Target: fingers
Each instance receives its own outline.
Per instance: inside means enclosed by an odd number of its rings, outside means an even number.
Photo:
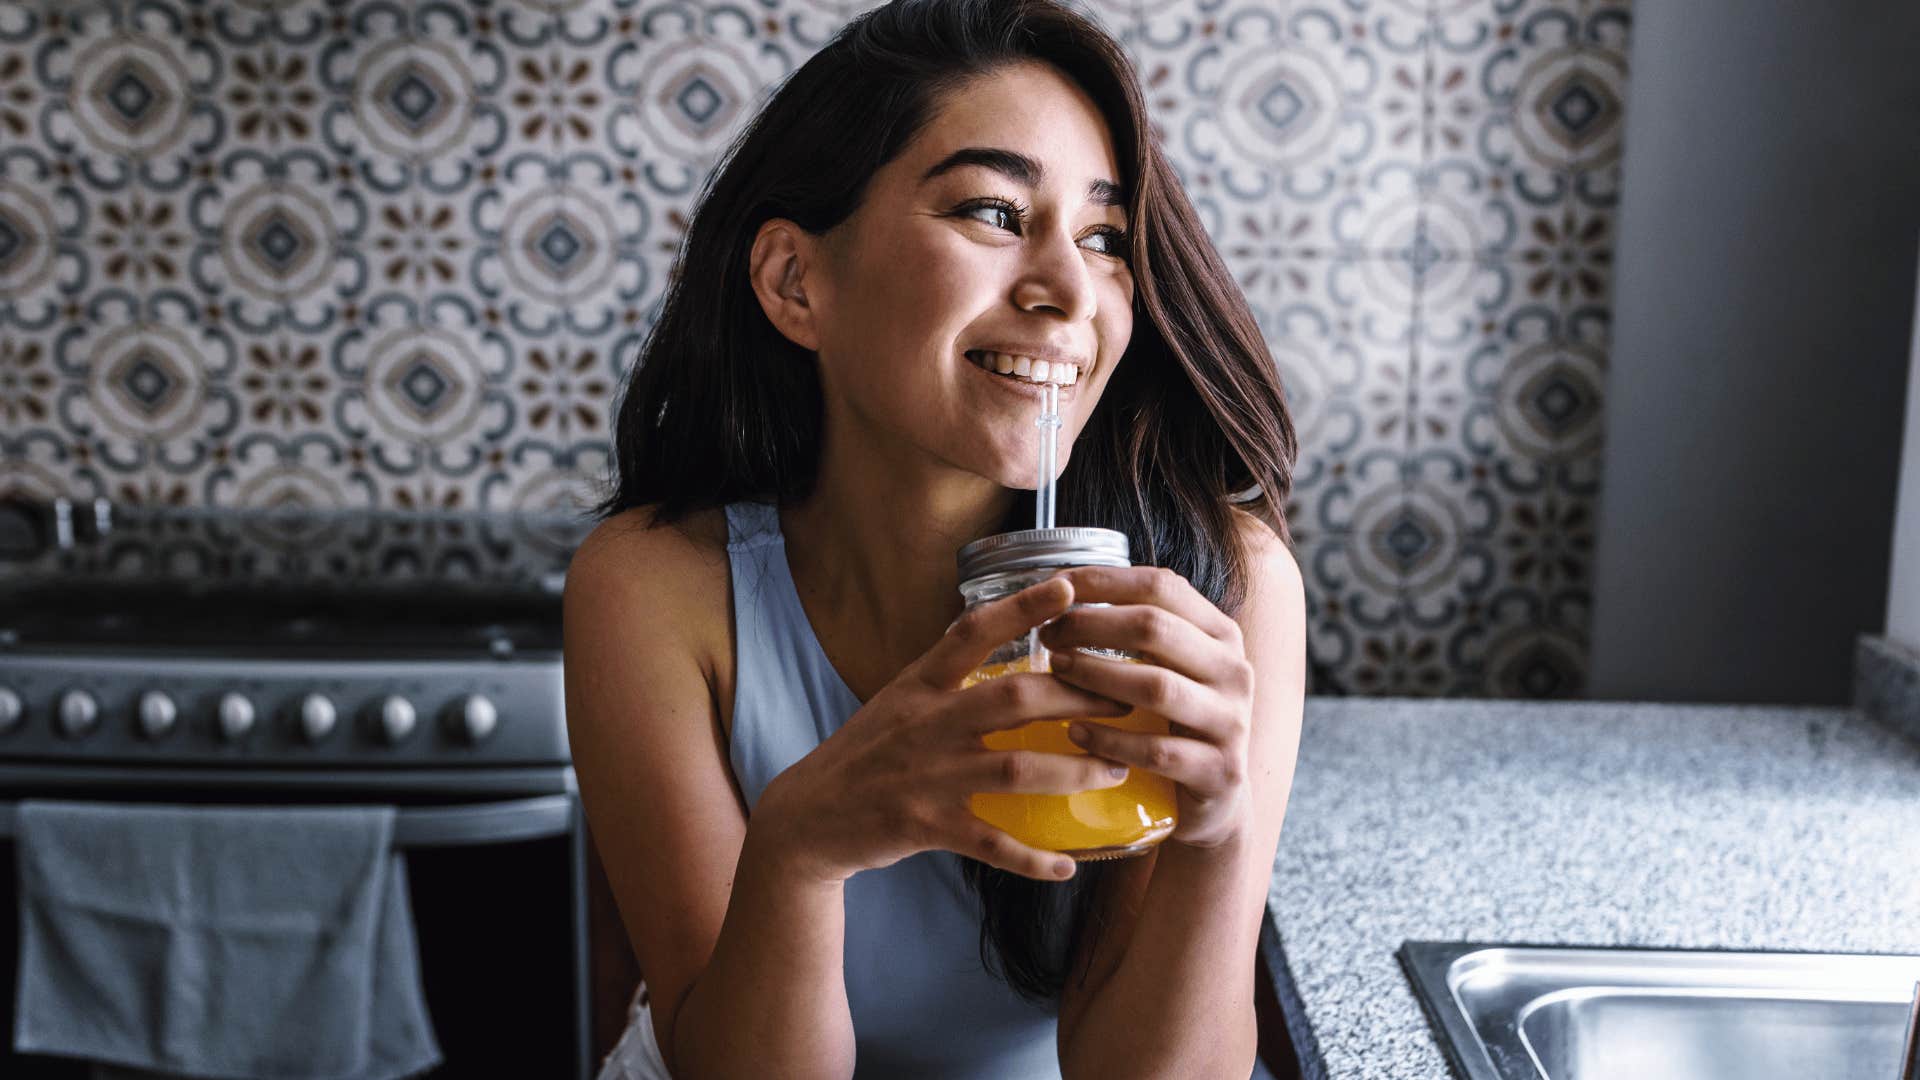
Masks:
[[[1148,566],[1120,567],[1087,566],[1068,569],[1061,574],[1072,582],[1076,603],[1148,604],[1160,607],[1184,619],[1210,636],[1222,641],[1239,642],[1241,634],[1239,625],[1194,588],[1183,576],[1169,569]]]
[[[996,649],[1031,629],[1067,611],[1074,599],[1073,587],[1058,575],[1012,595],[967,609],[918,663],[920,678],[934,689],[954,689]]]
[[[1076,651],[1060,651],[1051,655],[1052,677],[1064,683],[1160,717],[1176,718],[1180,724],[1212,739],[1227,740],[1235,736],[1238,715],[1215,689],[1168,669],[1154,665],[1110,659]]]
[[[1069,727],[1069,738],[1091,754],[1165,777],[1184,787],[1193,795],[1203,799],[1227,792],[1238,786],[1243,779],[1229,756],[1209,743],[1187,737],[1129,732],[1096,723],[1075,723]]]
[[[967,757],[954,778],[970,793],[1004,793],[1066,795],[1118,786],[1130,775],[1127,767],[1087,755],[1036,751],[1015,750],[1011,751],[984,751]]]
[[[1115,606],[1077,608],[1056,619],[1041,631],[1041,640],[1051,649],[1062,650],[1083,646],[1120,649],[1142,654],[1155,664],[1200,682],[1234,684],[1251,669],[1234,650],[1201,630],[1197,625],[1165,608],[1147,603]]]
[[[1074,860],[1067,856],[1034,848],[1019,841],[1007,833],[967,813],[956,819],[954,843],[948,850],[1016,874],[1044,881],[1061,881],[1072,877],[1075,870]]]
[[[947,703],[947,715],[954,718],[953,729],[970,737],[1018,727],[1036,720],[1090,717],[1121,717],[1131,711],[1131,706],[1101,694],[1062,681],[1047,673],[1018,673],[981,682],[952,694]]]

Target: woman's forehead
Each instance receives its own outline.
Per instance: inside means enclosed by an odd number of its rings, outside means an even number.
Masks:
[[[1044,64],[1022,63],[974,77],[943,95],[908,155],[911,181],[925,183],[956,169],[979,167],[1006,173],[1009,179],[1037,187],[1060,182],[1076,190],[1096,180],[1119,186],[1122,180],[1105,118],[1089,95],[1064,75]],[[999,159],[971,152],[981,150],[1005,152]],[[1010,171],[1000,165],[1019,165],[1023,159],[1027,166]]]

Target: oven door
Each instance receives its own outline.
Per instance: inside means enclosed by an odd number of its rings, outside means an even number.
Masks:
[[[92,1070],[85,1061],[15,1053],[10,1045],[18,969],[18,883],[12,826],[17,798],[42,798],[205,805],[392,804],[399,808],[394,842],[405,854],[426,1001],[445,1062],[426,1077],[587,1077],[589,1069],[584,830],[571,768],[315,772],[103,767],[0,763],[0,942],[0,1078],[82,1078]]]

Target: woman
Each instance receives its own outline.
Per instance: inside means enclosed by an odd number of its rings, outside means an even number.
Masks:
[[[1255,1065],[1254,970],[1257,937],[1296,750],[1304,677],[1304,603],[1281,514],[1296,446],[1272,364],[1249,312],[1152,139],[1136,77],[1116,44],[1088,21],[1045,0],[901,0],[860,17],[785,82],[716,173],[691,226],[681,268],[618,411],[616,488],[569,571],[565,602],[568,724],[586,812],[649,990],[603,1076],[1056,1076],[1247,1077]],[[1137,567],[1077,569],[961,616],[954,552],[978,536],[1031,525],[1037,390],[979,364],[983,350],[1064,362],[1058,521],[1127,531]],[[1149,769],[1177,783],[1179,827],[1152,855],[1086,866],[1023,845],[967,812],[974,791],[1074,792],[1116,784],[1115,770]],[[1139,705],[1174,721],[1164,738],[1083,724],[1086,756],[987,751],[979,734],[1043,718],[1116,716]],[[963,677],[997,645],[1046,622],[1047,644],[1136,649],[1150,666],[1081,659],[960,690]]]

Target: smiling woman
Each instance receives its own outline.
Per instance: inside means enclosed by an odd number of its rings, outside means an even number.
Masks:
[[[858,17],[779,88],[720,165],[690,226],[683,262],[620,403],[613,490],[567,576],[567,717],[587,815],[649,991],[603,1077],[672,1075],[1247,1076],[1254,1067],[1253,973],[1256,939],[1293,766],[1304,681],[1304,604],[1282,517],[1296,445],[1274,367],[1252,316],[1152,138],[1136,76],[1118,45],[1092,22],[1048,0],[899,0]],[[961,614],[955,551],[1030,512],[1041,383],[1056,385],[1061,409],[1058,520],[1124,531],[1136,566],[1081,568]],[[1178,826],[1153,855],[1083,867],[1017,841],[969,811],[978,792],[1075,793],[1117,785],[1135,768],[1167,778],[1178,798]],[[1115,718],[1138,708],[1168,719],[1167,734],[1076,724],[1074,745],[1051,752],[989,749],[985,735],[1043,718]],[[964,685],[993,648],[1044,623],[1057,669]],[[1145,663],[1108,663],[1075,648],[1124,650]]]

